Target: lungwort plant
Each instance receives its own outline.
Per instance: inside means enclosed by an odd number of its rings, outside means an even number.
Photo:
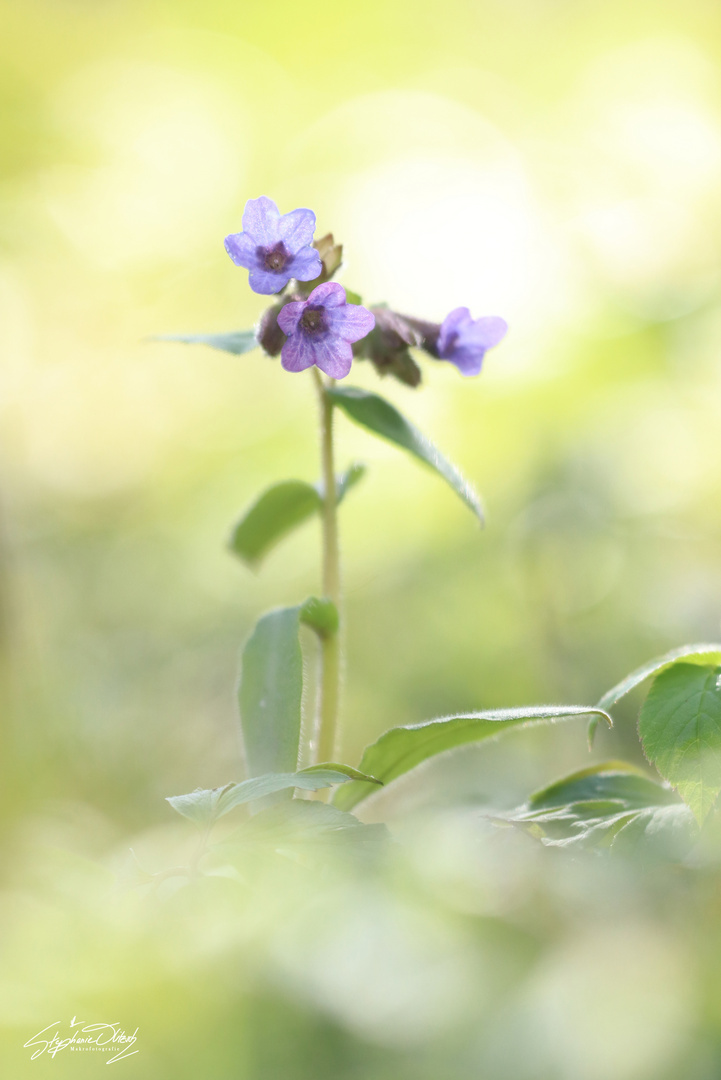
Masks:
[[[203,344],[237,355],[259,349],[294,376],[307,371],[317,391],[321,454],[319,479],[282,479],[262,492],[234,526],[230,547],[248,567],[258,568],[268,551],[314,515],[322,521],[322,579],[319,597],[262,615],[244,647],[238,697],[247,778],[214,790],[200,790],[169,798],[170,806],[201,829],[202,840],[189,874],[197,872],[215,823],[241,805],[251,810],[232,837],[237,846],[278,835],[311,838],[371,841],[384,830],[363,824],[350,812],[377,791],[436,755],[516,729],[589,716],[589,746],[600,721],[612,726],[611,709],[638,684],[654,678],[637,725],[644,752],[660,776],[652,778],[630,764],[614,761],[585,768],[536,793],[514,812],[491,816],[499,825],[520,828],[547,844],[686,856],[721,791],[721,643],[680,648],[636,670],[594,704],[537,705],[446,716],[390,729],[365,750],[357,767],[337,762],[343,623],[338,510],[365,473],[362,464],[336,462],[334,431],[338,415],[408,453],[438,475],[478,520],[482,520],[481,500],[453,463],[409,420],[381,395],[343,383],[355,362],[370,361],[380,376],[390,376],[413,388],[421,382],[420,357],[454,365],[463,376],[479,375],[486,352],[501,342],[508,328],[496,315],[474,318],[466,307],[455,308],[440,324],[396,312],[383,303],[366,308],[359,297],[333,280],[342,262],[342,249],[330,234],[314,241],[315,213],[302,208],[283,215],[268,197],[248,201],[241,232],[226,237],[225,250],[236,265],[248,270],[250,288],[273,299],[254,329],[224,334],[171,335],[164,339]],[[304,746],[301,719],[304,671],[300,637],[301,625],[315,632],[319,665],[317,717]],[[218,850],[229,850],[227,837]]]

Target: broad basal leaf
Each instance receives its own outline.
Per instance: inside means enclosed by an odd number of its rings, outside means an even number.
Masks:
[[[358,388],[335,385],[325,390],[335,404],[357,423],[390,442],[408,451],[442,476],[453,489],[482,521],[483,515],[480,501],[476,493],[453,464],[443,456],[424,434],[404,417],[394,406],[378,395]]]
[[[238,355],[243,354],[257,348],[258,344],[254,330],[248,330],[225,333],[206,334],[164,335],[153,336],[152,340],[206,345],[215,349]]]
[[[606,693],[597,704],[600,709],[608,710],[612,707],[638,685],[651,676],[659,673],[682,659],[687,663],[706,665],[721,664],[721,643],[701,643],[682,646],[672,650],[646,663],[632,672]],[[593,717],[589,723],[588,736],[589,746],[592,745],[599,718]]]
[[[647,758],[676,789],[701,824],[712,808],[721,789],[721,667],[700,666],[684,662],[675,664],[656,677],[639,715],[639,733]]]
[[[433,756],[461,745],[497,736],[510,728],[586,715],[598,712],[612,726],[612,721],[608,715],[594,707],[580,706],[532,706],[513,709],[495,710],[433,720],[421,724],[398,727],[388,731],[365,750],[360,765],[361,770],[372,775],[386,784]],[[375,790],[373,786],[359,781],[347,785],[336,793],[334,804],[349,810]]]
[[[296,771],[300,735],[303,671],[299,632],[300,606],[274,610],[260,618],[243,650],[239,697],[241,725],[248,774],[253,777],[272,772],[292,773]]]

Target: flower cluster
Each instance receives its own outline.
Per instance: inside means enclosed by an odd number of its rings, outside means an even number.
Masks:
[[[486,351],[501,342],[508,329],[504,320],[494,316],[473,319],[468,308],[457,307],[439,324],[397,314],[382,304],[370,309],[349,301],[344,287],[330,280],[342,263],[342,247],[334,243],[332,233],[314,242],[316,219],[312,210],[300,208],[282,216],[273,200],[264,196],[247,202],[243,216],[243,231],[226,237],[225,247],[233,262],[249,271],[249,285],[258,294],[279,296],[277,301],[262,316],[257,333],[258,342],[271,357],[280,354],[282,366],[286,371],[299,372],[315,365],[333,380],[347,377],[354,358],[370,360],[381,375],[390,374],[408,385],[418,386],[422,374],[409,348],[423,348],[433,358],[454,364],[463,376],[479,375]]]

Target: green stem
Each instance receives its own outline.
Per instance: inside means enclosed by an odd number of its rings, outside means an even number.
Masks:
[[[338,536],[336,490],[333,438],[333,402],[327,393],[318,369],[313,368],[319,396],[321,427],[321,454],[324,501],[322,522],[323,527],[322,587],[324,596],[332,601],[340,612],[340,566]],[[334,761],[336,732],[340,685],[340,644],[339,633],[324,636],[321,643],[321,669],[319,697],[318,761]]]

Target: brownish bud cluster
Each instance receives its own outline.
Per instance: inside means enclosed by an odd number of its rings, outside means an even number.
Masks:
[[[421,371],[409,352],[409,347],[417,347],[423,345],[423,338],[420,332],[412,325],[410,320],[383,306],[369,308],[375,318],[375,328],[353,347],[357,359],[370,359],[380,376],[391,375],[400,381],[412,387],[418,386],[421,380]]]

